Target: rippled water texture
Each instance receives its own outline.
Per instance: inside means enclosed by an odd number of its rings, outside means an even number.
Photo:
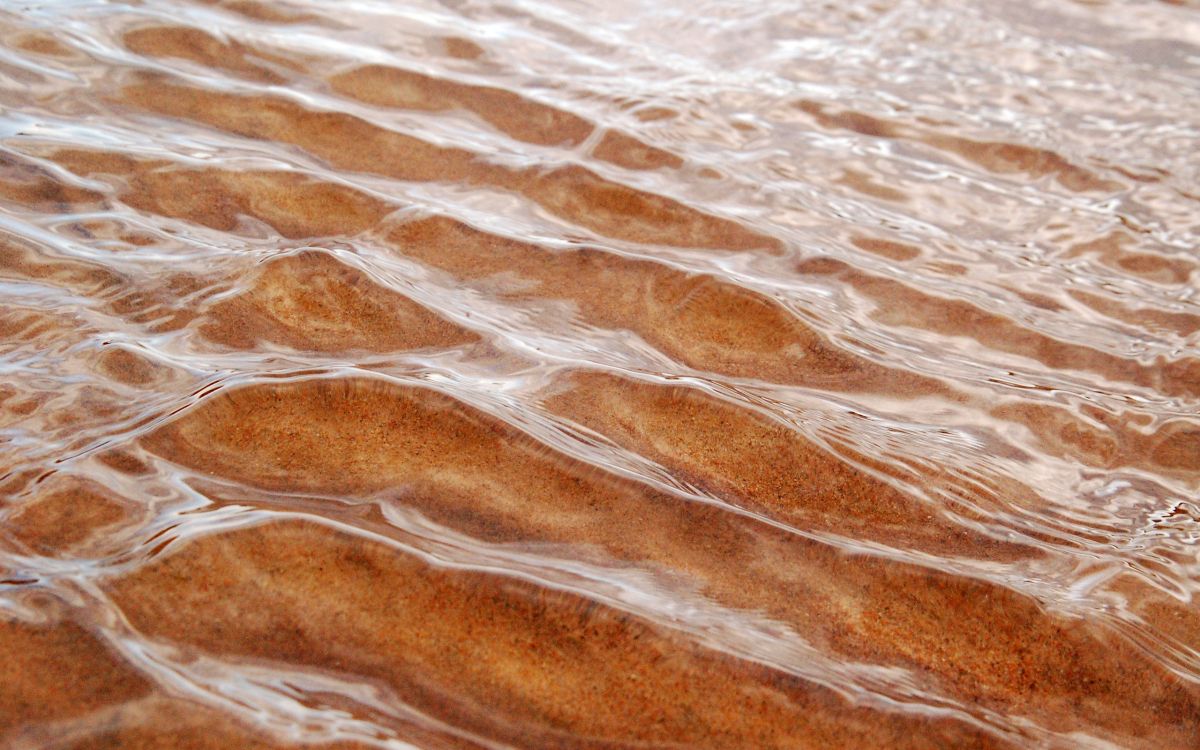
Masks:
[[[11,0],[0,16],[0,747],[208,748],[318,746],[400,748],[1197,748],[1200,738],[1200,9],[1194,3],[904,0],[853,3],[356,0],[348,2]]]

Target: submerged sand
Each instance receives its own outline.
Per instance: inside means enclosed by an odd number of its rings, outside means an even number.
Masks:
[[[772,15],[769,7],[671,32],[664,10],[626,9],[633,26],[558,8],[322,7],[320,3],[164,2],[0,13],[5,134],[0,147],[0,744],[7,747],[854,748],[1082,747],[1189,748],[1200,744],[1200,620],[1196,544],[1200,534],[1200,305],[1188,149],[1158,130],[1160,96],[1189,118],[1169,28],[1195,29],[1194,9],[1170,4],[1035,10],[1082,38],[1058,36],[1032,21],[944,3],[907,14],[889,3]],[[1007,68],[905,84],[877,62],[1010,64],[1042,83],[1041,100],[1014,83]],[[915,39],[942,14],[958,19],[963,39],[925,37],[903,56],[888,45],[901,18]],[[840,59],[804,58],[798,39],[825,39]],[[1031,40],[1022,63],[987,28]],[[1063,55],[1085,48],[1111,51],[1091,69]],[[1085,104],[1063,80],[1099,81]],[[1145,60],[1126,37],[1156,33]],[[1143,94],[1141,108],[1118,108],[1121,92]],[[1141,127],[1153,155],[1121,135]],[[989,109],[1003,95],[1017,125]]]

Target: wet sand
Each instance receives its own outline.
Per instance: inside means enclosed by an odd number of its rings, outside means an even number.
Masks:
[[[1190,148],[1161,124],[1165,107],[1186,129],[1197,76],[1183,59],[1200,21],[1186,4],[1032,4],[1024,17],[982,4],[877,4],[779,14],[765,4],[692,9],[405,6],[165,1],[0,12],[0,289],[0,746],[19,748],[930,748],[1193,748],[1200,742],[1200,504],[1200,315]],[[930,35],[952,18],[959,37]]]

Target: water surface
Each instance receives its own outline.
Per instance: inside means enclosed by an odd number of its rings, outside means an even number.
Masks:
[[[6,747],[751,748],[1195,748],[1200,742],[1200,266],[1200,13],[1193,3],[898,0],[867,3],[679,2],[203,2],[64,0],[0,8],[0,744]]]

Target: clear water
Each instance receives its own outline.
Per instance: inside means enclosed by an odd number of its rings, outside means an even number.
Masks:
[[[1192,3],[913,1],[811,4],[756,2],[66,2],[6,3],[0,11],[0,741],[10,747],[272,747],[314,743],[382,747],[1196,747],[1200,740],[1200,412],[1200,106],[1200,14]]]

